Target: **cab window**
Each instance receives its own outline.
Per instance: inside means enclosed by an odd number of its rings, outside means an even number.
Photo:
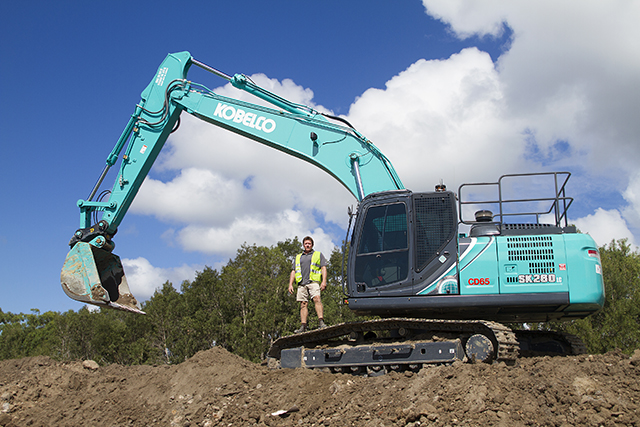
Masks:
[[[408,274],[408,245],[407,210],[404,202],[372,207],[367,210],[363,228],[360,238],[356,260],[356,267],[355,280],[359,283],[365,283],[370,287],[382,286],[404,280]]]

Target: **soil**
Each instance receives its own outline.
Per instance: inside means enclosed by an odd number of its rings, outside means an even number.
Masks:
[[[619,352],[598,355],[522,358],[515,365],[455,363],[451,365],[425,367],[418,372],[395,372],[373,377],[299,369],[273,369],[246,361],[220,348],[198,353],[178,366],[100,366],[91,361],[64,363],[44,357],[0,361],[0,426],[242,426],[246,425],[289,426],[478,426],[518,426],[533,425],[556,426],[591,426],[640,425],[640,349],[631,357]]]

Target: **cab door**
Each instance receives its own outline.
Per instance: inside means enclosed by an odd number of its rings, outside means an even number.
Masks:
[[[352,296],[360,297],[375,296],[389,296],[408,295],[412,291],[410,275],[410,246],[408,212],[409,214],[408,198],[394,198],[391,200],[383,201],[378,204],[365,206],[364,219],[360,224],[355,243],[351,250],[356,250],[353,281],[354,285],[351,290]]]

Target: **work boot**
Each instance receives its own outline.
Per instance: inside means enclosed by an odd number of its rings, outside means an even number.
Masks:
[[[307,331],[307,326],[306,324],[302,324],[300,327],[293,332],[296,334],[302,333]]]
[[[321,319],[320,318],[319,323],[318,329],[323,329],[327,327],[327,326],[323,320]]]

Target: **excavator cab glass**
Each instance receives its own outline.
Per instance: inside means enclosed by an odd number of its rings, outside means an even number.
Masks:
[[[407,278],[409,262],[407,216],[407,208],[405,203],[395,203],[386,205],[372,207],[367,210],[356,258],[355,270],[355,279],[357,283],[362,283],[369,287],[377,287],[399,282]]]

